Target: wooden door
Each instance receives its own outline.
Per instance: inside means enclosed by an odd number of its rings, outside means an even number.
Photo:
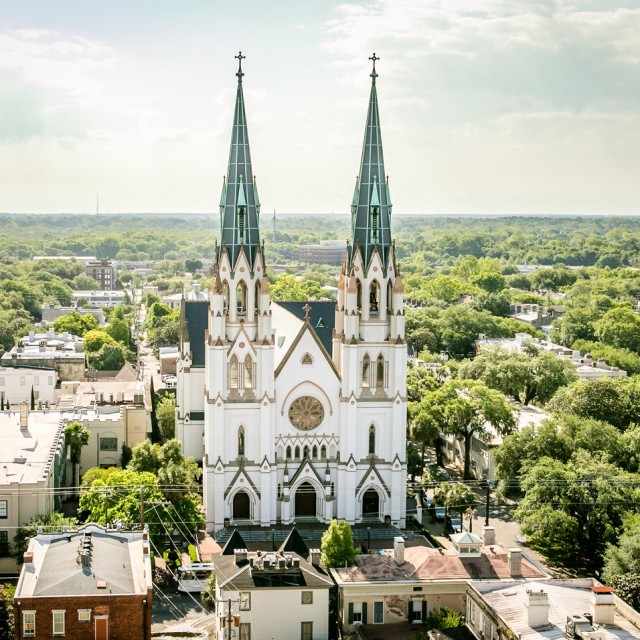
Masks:
[[[95,620],[95,640],[108,640],[108,618],[97,617],[93,620]]]

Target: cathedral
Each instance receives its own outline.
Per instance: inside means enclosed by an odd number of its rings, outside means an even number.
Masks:
[[[231,525],[285,525],[304,520],[327,523],[334,517],[351,523],[384,522],[404,528],[406,515],[406,345],[404,339],[403,289],[391,232],[391,204],[384,164],[377,96],[375,55],[360,168],[351,205],[351,239],[346,243],[336,302],[271,302],[264,245],[260,241],[260,205],[251,159],[243,91],[242,53],[238,55],[237,88],[228,166],[220,200],[221,234],[215,252],[209,301],[182,301],[181,332],[176,401],[176,436],[182,443],[185,454],[202,461],[204,506],[208,531]]]

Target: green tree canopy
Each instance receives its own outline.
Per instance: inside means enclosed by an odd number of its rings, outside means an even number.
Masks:
[[[13,543],[17,561],[20,565],[23,561],[23,554],[27,549],[29,541],[32,537],[36,536],[40,527],[43,532],[61,532],[65,526],[71,528],[77,526],[77,520],[74,518],[68,518],[59,512],[51,512],[53,513],[33,516],[27,523],[17,529]]]
[[[106,342],[98,351],[89,353],[87,357],[87,364],[90,369],[109,371],[115,371],[121,369],[125,362],[125,352],[123,346],[117,343],[111,344]]]
[[[327,529],[323,534],[321,539],[322,563],[326,568],[335,568],[353,565],[357,553],[354,547],[351,526],[344,520],[339,521],[334,518]]]
[[[76,311],[74,311],[69,314],[57,318],[53,324],[54,330],[59,333],[66,332],[77,336],[82,337],[89,331],[96,329],[98,325],[96,318],[90,314],[81,314]]]
[[[467,485],[463,483],[457,483],[443,482],[436,487],[434,494],[434,499],[437,504],[444,506],[449,510],[457,511],[461,514],[466,510],[473,507],[476,502],[476,497],[472,489]]]
[[[99,351],[105,344],[116,345],[116,341],[108,334],[106,330],[100,329],[96,329],[86,332],[83,338],[83,345],[85,353],[91,353]]]

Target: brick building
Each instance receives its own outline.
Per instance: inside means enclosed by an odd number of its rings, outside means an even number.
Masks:
[[[95,524],[88,524],[76,530],[52,534],[39,534],[30,541],[14,597],[15,637],[48,638],[54,636],[64,636],[79,640],[146,640],[151,638],[151,619],[153,586],[147,532],[125,532],[110,530]]]

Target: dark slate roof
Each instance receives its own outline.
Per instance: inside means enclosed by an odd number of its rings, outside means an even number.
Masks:
[[[221,552],[221,555],[226,556],[230,555],[233,556],[236,549],[245,549],[247,548],[246,544],[238,530],[234,529],[233,533],[224,546]]]
[[[281,302],[273,303],[279,305],[303,321],[306,313],[303,307],[308,304],[310,308],[309,317],[310,324],[330,357],[332,353],[332,342],[333,330],[335,326],[335,313],[336,303],[332,301],[310,301],[306,302]]]
[[[293,527],[289,534],[279,549],[279,551],[288,552],[292,552],[302,557],[308,557],[309,553],[309,549],[297,529]]]
[[[86,567],[75,561],[78,557],[78,546],[83,534],[74,532],[59,540],[52,542],[48,547],[37,580],[33,596],[57,596],[106,594],[129,594],[136,593],[133,576],[133,571],[127,539],[120,537],[98,533],[92,533],[92,548],[90,565]],[[97,588],[97,581],[107,581],[106,590]]]
[[[357,179],[352,205],[352,234],[353,242],[349,259],[350,264],[353,259],[357,247],[359,246],[366,269],[376,245],[381,256],[383,263],[386,267],[391,241],[391,204],[384,164],[376,85],[377,75],[374,64],[371,89],[359,175]],[[377,220],[374,225],[373,207],[378,210]],[[377,232],[373,229],[377,224]]]
[[[192,355],[192,366],[197,367],[205,367],[205,333],[208,327],[208,319],[209,301],[185,301],[185,314],[188,330],[190,347]]]
[[[234,268],[241,248],[243,246],[251,267],[260,244],[258,216],[260,206],[251,163],[250,151],[242,84],[243,73],[240,65],[237,75],[238,81],[227,175],[223,187],[220,203],[221,225],[221,239],[220,252],[227,250],[232,268]],[[240,208],[244,210],[244,224],[240,224]]]

